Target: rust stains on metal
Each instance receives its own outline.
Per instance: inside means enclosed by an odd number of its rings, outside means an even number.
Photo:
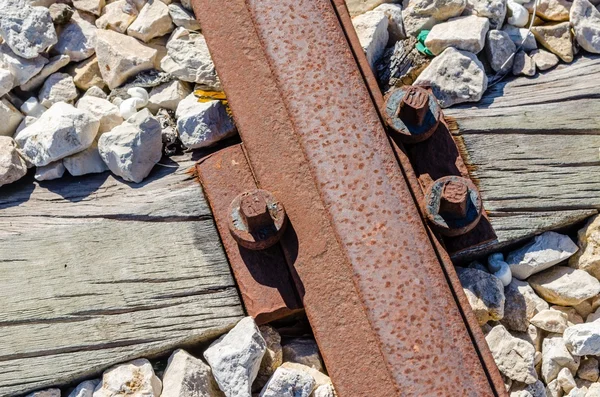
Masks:
[[[441,109],[433,93],[421,87],[415,86],[406,86],[394,90],[387,94],[385,98],[384,113],[385,122],[400,140],[405,143],[418,143],[430,138],[437,129],[441,116]]]
[[[279,241],[285,230],[287,223],[287,217],[283,205],[270,193],[264,190],[255,189],[243,193],[234,198],[229,208],[229,230],[236,241],[242,246],[248,249],[255,250],[262,250],[271,247]]]
[[[240,144],[236,144],[202,159],[195,167],[211,207],[225,249],[247,311],[260,324],[272,321],[293,314],[302,308],[302,304],[296,291],[295,284],[280,246],[276,245],[264,250],[257,252],[239,246],[228,231],[229,211],[229,203],[242,192],[256,189],[256,184]]]

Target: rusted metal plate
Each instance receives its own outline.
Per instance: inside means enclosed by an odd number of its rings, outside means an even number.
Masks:
[[[239,288],[244,304],[249,315],[255,318],[258,323],[266,323],[289,315],[302,308],[302,304],[296,292],[294,283],[284,256],[279,245],[260,251],[253,251],[239,246],[230,233],[228,228],[229,212],[229,203],[239,194],[248,190],[256,189],[256,184],[240,144],[236,144],[204,158],[196,166],[204,190],[209,202],[231,266]]]
[[[495,394],[416,206],[401,172],[331,3],[324,0],[234,0],[223,2],[196,0],[195,6],[259,185],[275,194],[285,205],[291,224],[282,242],[286,256],[297,272],[303,287],[306,310],[329,371],[340,396],[451,395],[490,396]]]

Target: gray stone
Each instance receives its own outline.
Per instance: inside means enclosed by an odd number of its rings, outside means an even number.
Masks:
[[[64,25],[68,23],[73,15],[74,11],[68,4],[60,3],[55,3],[49,6],[49,11],[52,19],[55,25]]]
[[[128,397],[159,397],[162,389],[162,384],[160,380],[154,373],[152,366],[148,360],[144,359],[139,359],[128,363],[119,365],[104,372],[101,383],[94,393],[92,397],[114,397],[124,395]]]
[[[313,394],[313,397],[336,397],[337,395],[332,384],[326,384],[320,386],[316,388]]]
[[[57,55],[57,56],[50,58],[49,61],[40,72],[26,83],[20,86],[21,90],[26,91],[31,91],[40,87],[49,76],[56,72],[63,67],[67,65],[70,61],[70,57],[67,55]]]
[[[522,50],[518,51],[514,57],[514,60],[512,70],[513,75],[535,76],[536,70],[536,66],[534,60]]]
[[[530,55],[534,61],[538,70],[544,71],[549,69],[555,66],[559,63],[559,58],[554,54],[548,51],[541,49],[535,50],[530,53]]]
[[[386,3],[381,5],[374,9],[374,11],[379,12],[383,12],[388,18],[388,36],[389,34],[388,44],[391,45],[395,44],[397,41],[405,39],[407,37],[405,32],[404,27],[402,16],[402,8],[401,4],[394,4]]]
[[[62,177],[65,171],[65,168],[61,159],[58,161],[54,162],[42,167],[37,167],[34,177],[37,181],[44,181],[58,179]]]
[[[230,332],[213,342],[204,353],[205,358],[211,367],[215,378],[220,388],[227,397],[251,397],[251,386],[258,373],[263,356],[266,350],[266,343],[254,321],[251,317],[246,317],[239,322]]]
[[[27,165],[24,159],[19,154],[17,145],[13,138],[5,136],[0,136],[0,187],[7,184],[14,182],[26,175],[27,171]]]
[[[170,357],[163,378],[163,390],[161,397],[220,397],[224,395],[219,389],[213,377],[210,367],[201,360],[192,356],[182,349],[177,349]]]
[[[323,366],[317,345],[314,339],[297,338],[289,341],[283,345],[283,361],[286,362],[298,363],[314,369],[323,373]]]
[[[468,51],[475,54],[479,53],[484,47],[486,35],[489,29],[489,23],[487,18],[472,15],[449,19],[447,22],[439,23],[432,28],[425,41],[425,44],[433,54],[438,55],[443,52],[446,48],[451,47],[461,50]]]
[[[23,119],[23,116],[16,107],[6,99],[2,98],[0,101],[0,120],[2,120],[2,123],[0,123],[0,136],[13,136],[19,125]]]
[[[528,384],[534,384],[538,379],[534,363],[535,355],[535,350],[532,345],[520,339],[513,337],[502,325],[498,325],[491,330],[486,337],[488,345],[500,372],[512,380]]]
[[[35,58],[29,59],[22,58],[18,56],[10,49],[6,43],[0,44],[0,68],[7,70],[14,76],[14,84],[15,86],[24,84],[37,74],[43,69],[44,65],[48,63],[47,59],[41,56]]]
[[[559,265],[534,275],[529,278],[529,282],[533,289],[544,299],[549,302],[557,305],[570,306],[577,305],[585,300],[593,297],[600,293],[600,282],[586,272],[581,270],[560,266]]]
[[[520,383],[513,386],[511,390],[510,397],[546,397],[546,393],[544,384],[539,380],[534,383],[528,385]]]
[[[99,378],[94,380],[87,380],[79,384],[67,397],[92,397],[95,389],[100,382]]]
[[[441,105],[444,108],[460,103],[467,102],[478,102],[487,88],[488,80],[484,70],[483,64],[479,61],[475,55],[469,52],[457,50],[450,47],[445,50],[438,56],[432,60],[430,64],[421,74],[414,83],[415,85],[430,86]],[[459,80],[456,76],[460,76]]]
[[[563,336],[567,347],[572,354],[576,356],[600,356],[600,321],[596,320],[595,322],[574,325],[566,329]]]
[[[42,87],[39,93],[38,99],[41,104],[49,109],[54,104],[60,102],[72,103],[78,97],[77,89],[71,76],[65,73],[55,73],[47,78]]]
[[[507,11],[510,16],[507,21],[510,25],[521,28],[526,26],[528,22],[529,18],[529,11],[521,4],[517,2],[512,0],[508,0],[506,4],[508,9]]]
[[[98,141],[98,150],[103,160],[112,172],[127,181],[139,183],[148,176],[153,167],[162,158],[162,143],[161,126],[159,122],[147,109],[144,109],[129,118],[124,123],[101,135]]]
[[[78,101],[76,106],[77,108],[88,112],[97,119],[98,119],[100,123],[98,133],[108,132],[122,123],[123,119],[120,115],[119,108],[110,102],[108,100],[88,95],[83,97]]]
[[[24,157],[34,165],[40,167],[61,159],[72,154],[82,151],[91,145],[97,134],[100,122],[89,113],[78,109],[64,102],[60,102],[53,105],[36,122],[22,130],[16,135],[15,139],[21,148]]]
[[[404,26],[407,34],[411,36],[416,36],[421,30],[430,29],[436,24],[461,15],[466,7],[467,0],[410,0],[403,11]]]
[[[153,68],[157,51],[149,47],[143,45],[134,38],[114,32],[110,30],[99,30],[97,36],[97,43],[96,50],[100,72],[104,80],[111,90],[124,83],[127,79],[143,71]]]
[[[555,379],[548,383],[546,387],[546,396],[549,397],[563,397],[563,393],[562,389],[558,383],[559,382]]]
[[[221,86],[205,40],[201,34],[191,33],[182,28],[178,28],[173,34],[167,45],[167,55],[161,61],[161,68],[166,72],[181,80],[196,83],[209,89],[220,90]]]
[[[597,359],[592,357],[582,359],[578,370],[577,371],[577,377],[581,379],[586,380],[593,382],[597,382],[600,377],[599,363]]]
[[[476,317],[481,326],[489,321],[497,321],[502,319],[504,315],[505,298],[504,293],[504,288],[501,281],[496,277],[486,272],[471,268],[463,268],[457,267],[456,270],[464,291]]]
[[[315,380],[315,388],[324,385],[331,384],[331,379],[326,375],[322,372],[312,367],[307,366],[303,364],[287,361],[289,362],[285,362],[280,366],[287,369],[291,369],[307,373]]]
[[[579,251],[569,259],[569,266],[573,268],[583,270],[587,272],[598,279],[600,279],[600,216],[595,216],[581,229],[578,232],[578,241]]]
[[[276,369],[283,364],[283,352],[281,344],[281,338],[278,332],[272,326],[264,325],[259,328],[267,347],[261,362],[258,374],[252,386],[253,391],[260,391],[272,376]]]
[[[580,361],[578,357],[573,357],[568,350],[566,346],[565,341],[559,334],[550,334],[543,340],[542,347],[542,360],[541,375],[546,384],[556,379],[559,373],[562,368],[568,368],[572,373],[576,373],[579,366]]]
[[[179,103],[176,111],[177,125],[182,143],[187,147],[193,149],[205,147],[212,145],[221,140],[234,135],[236,131],[235,126],[224,105],[218,100],[201,103],[192,93]]]
[[[57,36],[49,10],[43,7],[32,7],[23,0],[0,0],[0,35],[16,55],[28,59],[35,58],[49,47],[57,42]]]
[[[168,5],[168,10],[172,20],[174,24],[178,27],[182,27],[189,30],[195,31],[199,31],[201,28],[200,23],[196,19],[194,15],[179,3],[173,3]]]
[[[521,50],[528,52],[532,51],[537,49],[537,43],[533,34],[528,31],[528,29],[520,28],[510,25],[505,25],[502,29],[502,31],[506,32],[517,48],[523,43]]]
[[[96,45],[98,29],[92,24],[75,13],[68,24],[62,29],[58,39],[58,43],[51,49],[55,53],[69,56],[72,62],[77,62],[82,61],[94,55]]]
[[[593,53],[600,53],[600,12],[587,0],[574,0],[570,12],[570,19],[574,29],[576,39],[580,46],[587,51]]]
[[[557,380],[558,384],[562,389],[565,393],[569,393],[572,390],[577,387],[575,381],[571,372],[568,368],[564,368],[560,370],[556,380]]]
[[[160,108],[176,111],[178,104],[189,95],[193,92],[189,84],[185,82],[177,80],[170,81],[172,82],[165,83],[153,88],[152,89],[149,95],[148,103],[147,107],[155,114]]]
[[[352,17],[362,14],[373,9],[382,4],[389,3],[393,3],[399,0],[347,0],[346,3],[349,12]]]
[[[160,0],[148,0],[133,23],[127,28],[127,34],[140,40],[147,42],[156,37],[162,36],[172,32],[175,27],[169,14],[169,7]]]
[[[549,310],[543,310],[534,316],[530,321],[533,325],[543,330],[553,333],[557,333],[562,334],[567,328],[569,326],[568,321],[568,317],[565,313],[555,310],[547,309]]]
[[[63,165],[72,176],[80,176],[95,173],[100,173],[110,170],[100,155],[98,148],[98,136],[91,146],[82,151],[67,157],[62,160]]]
[[[74,7],[78,10],[90,13],[100,17],[103,8],[105,5],[105,0],[72,0]]]
[[[11,91],[14,86],[14,82],[15,78],[11,72],[7,69],[4,69],[0,68],[0,97],[4,96],[7,93]]]
[[[312,393],[315,381],[311,376],[303,372],[280,367],[276,371],[260,393],[260,397],[309,397]]]
[[[507,257],[507,261],[511,269],[513,276],[522,280],[527,278],[534,274],[549,268],[567,259],[575,253],[579,248],[568,236],[549,231],[537,236],[534,240],[523,247],[510,253]]]
[[[374,71],[376,64],[383,54],[389,38],[388,28],[389,20],[387,16],[384,12],[376,11],[370,11],[351,19],[359,39],[361,45],[365,53],[370,66]]]
[[[507,12],[507,5],[506,0],[467,0],[467,3],[463,15],[476,15],[480,17],[484,17],[489,19],[489,24],[492,29],[500,29],[504,22]]]
[[[512,69],[516,47],[514,43],[506,32],[499,30],[489,30],[486,41],[486,55],[492,69],[496,72],[506,72]],[[510,270],[514,272],[512,266]]]

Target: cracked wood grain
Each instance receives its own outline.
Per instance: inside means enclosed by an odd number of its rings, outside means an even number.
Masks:
[[[539,73],[535,78],[520,77],[507,80],[491,88],[477,104],[445,109],[445,115],[456,122],[455,137],[465,156],[472,177],[479,186],[492,223],[498,235],[498,241],[479,252],[489,252],[546,231],[572,225],[596,213],[600,206],[600,56],[585,56],[568,65],[562,65],[553,70]]]
[[[139,185],[127,184],[106,173],[39,183],[33,181],[30,174],[23,181],[0,188],[0,350],[0,395],[12,395],[97,375],[111,365],[138,357],[150,357],[166,353],[176,347],[190,345],[213,337],[229,329],[244,315],[233,279],[208,207],[198,183],[188,171],[194,163],[189,156],[180,156],[169,164],[178,168],[156,166],[149,178]]]

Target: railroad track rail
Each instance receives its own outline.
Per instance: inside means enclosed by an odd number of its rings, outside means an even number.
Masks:
[[[445,124],[441,122],[432,139],[405,147],[399,134],[388,136],[382,120],[385,104],[354,32],[343,0],[193,0],[243,143],[218,152],[201,162],[197,167],[248,311],[259,320],[269,321],[304,306],[338,396],[503,396],[508,394],[460,285],[448,253],[493,239],[494,235],[484,215],[470,233],[442,238],[425,220],[428,214],[425,197],[441,176],[457,178],[469,176]],[[239,247],[229,231],[230,201],[240,193],[257,188],[270,192],[286,209],[288,223],[279,243],[261,252]]]

